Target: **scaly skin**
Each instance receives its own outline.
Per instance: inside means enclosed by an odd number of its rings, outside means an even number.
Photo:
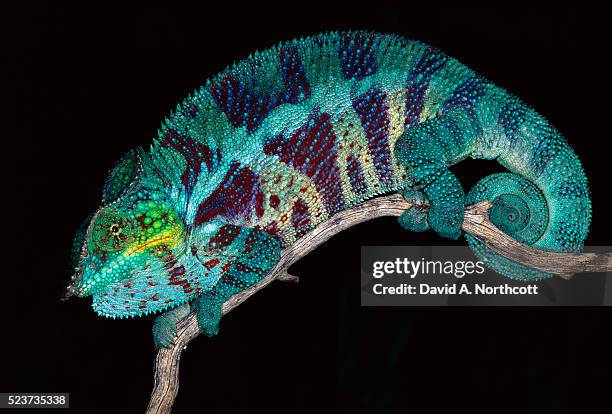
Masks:
[[[258,53],[220,73],[186,99],[164,123],[149,152],[134,150],[118,163],[106,182],[102,205],[79,240],[83,243],[77,272],[69,290],[81,296],[93,295],[93,308],[103,316],[128,317],[175,308],[190,301],[202,329],[208,336],[217,333],[222,301],[262,278],[277,263],[281,248],[294,242],[333,214],[384,193],[399,192],[409,199],[430,202],[429,213],[412,207],[398,220],[404,228],[418,232],[431,228],[445,238],[459,238],[464,205],[487,199],[494,204],[490,215],[494,223],[516,239],[539,248],[557,251],[578,251],[588,232],[591,211],[587,183],[579,161],[560,134],[532,109],[455,60],[430,47],[395,36],[361,32],[325,34],[288,42]],[[448,167],[469,157],[495,159],[511,172],[484,177],[467,195]],[[491,268],[517,280],[549,277],[500,257],[469,235],[468,242]],[[175,311],[156,322],[157,346],[169,345]]]

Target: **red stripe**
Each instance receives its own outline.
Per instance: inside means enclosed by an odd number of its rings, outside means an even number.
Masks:
[[[300,238],[310,230],[311,225],[310,214],[309,216],[308,206],[302,199],[298,199],[295,203],[292,209],[291,222],[295,230],[296,238]]]
[[[298,129],[288,138],[280,135],[269,140],[264,146],[264,152],[268,155],[277,155],[282,162],[292,166],[312,180],[317,190],[322,194],[326,210],[331,214],[341,210],[344,206],[339,168],[337,164],[336,138],[329,114],[325,113],[316,113],[303,126]]]
[[[220,215],[229,218],[234,218],[245,213],[251,214],[255,211],[256,215],[264,212],[257,209],[257,196],[259,189],[258,175],[253,172],[249,167],[234,163],[229,169],[223,180],[215,190],[200,205],[194,221],[194,226],[199,226],[216,216]]]

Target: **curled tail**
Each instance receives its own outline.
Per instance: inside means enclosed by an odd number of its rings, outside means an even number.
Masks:
[[[483,124],[483,133],[474,143],[474,156],[495,156],[498,162],[507,168],[511,173],[492,174],[479,181],[467,194],[465,202],[469,205],[485,200],[490,201],[493,205],[489,212],[490,220],[499,228],[520,242],[544,250],[564,252],[577,252],[581,250],[588,233],[591,216],[591,205],[586,177],[579,160],[564,138],[542,117],[517,99],[502,92],[501,100],[505,103],[497,110],[485,109],[479,114]],[[478,256],[485,261],[489,267],[506,276],[522,280],[534,280],[546,278],[551,275],[520,265],[496,254],[489,247],[467,233],[468,242]]]
[[[586,178],[580,162],[563,137],[541,116],[514,97],[489,84],[486,98],[476,103],[470,103],[447,109],[444,113],[407,130],[395,145],[396,156],[412,170],[416,190],[421,192],[431,202],[426,224],[443,236],[456,239],[460,234],[464,206],[487,200],[493,204],[489,214],[494,224],[516,240],[540,249],[563,252],[576,252],[581,249],[588,232],[591,215],[591,206]],[[495,159],[511,172],[490,175],[479,181],[466,196],[459,182],[447,167],[468,157]],[[466,238],[478,257],[494,270],[510,278],[522,280],[535,280],[552,276],[526,267],[502,257],[468,233]],[[425,228],[422,216],[408,212],[399,220],[403,226],[412,230]]]

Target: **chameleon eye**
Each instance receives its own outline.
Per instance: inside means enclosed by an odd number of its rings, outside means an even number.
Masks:
[[[123,250],[129,243],[133,241],[133,235],[134,231],[132,222],[117,210],[112,208],[108,208],[101,211],[95,218],[90,231],[90,240],[94,249],[99,249],[103,251],[117,252]]]

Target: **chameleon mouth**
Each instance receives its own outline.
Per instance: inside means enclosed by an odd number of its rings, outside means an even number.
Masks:
[[[77,267],[74,274],[70,277],[70,282],[66,288],[65,295],[60,299],[64,301],[67,300],[73,296],[82,297],[82,288],[78,288],[78,285],[82,279],[82,273],[78,267]]]
[[[73,285],[75,284],[71,284],[67,287],[64,296],[60,299],[63,301],[67,300],[74,296],[78,297],[82,297],[86,296],[87,290],[93,285],[94,281],[92,281],[87,284],[78,288]]]
[[[77,290],[76,290],[72,284],[68,285],[70,286],[67,286],[64,296],[60,299],[64,301],[67,300],[73,296],[77,296],[79,297],[81,296]]]
[[[77,291],[76,290],[76,295],[79,297],[83,297],[87,295],[88,290],[94,285],[95,281],[96,280],[93,280],[84,285]]]
[[[92,289],[100,280],[96,278],[92,278],[87,283],[83,283],[83,274],[75,274],[72,279],[72,283],[68,286],[67,291],[64,297],[66,299],[72,296],[83,297],[89,296]],[[115,268],[124,262],[130,256],[142,251],[147,248],[155,246],[172,240],[173,238],[171,234],[152,239],[146,242],[132,247],[126,251],[123,258],[121,258],[110,267],[102,270],[102,273],[107,274],[111,272]]]

